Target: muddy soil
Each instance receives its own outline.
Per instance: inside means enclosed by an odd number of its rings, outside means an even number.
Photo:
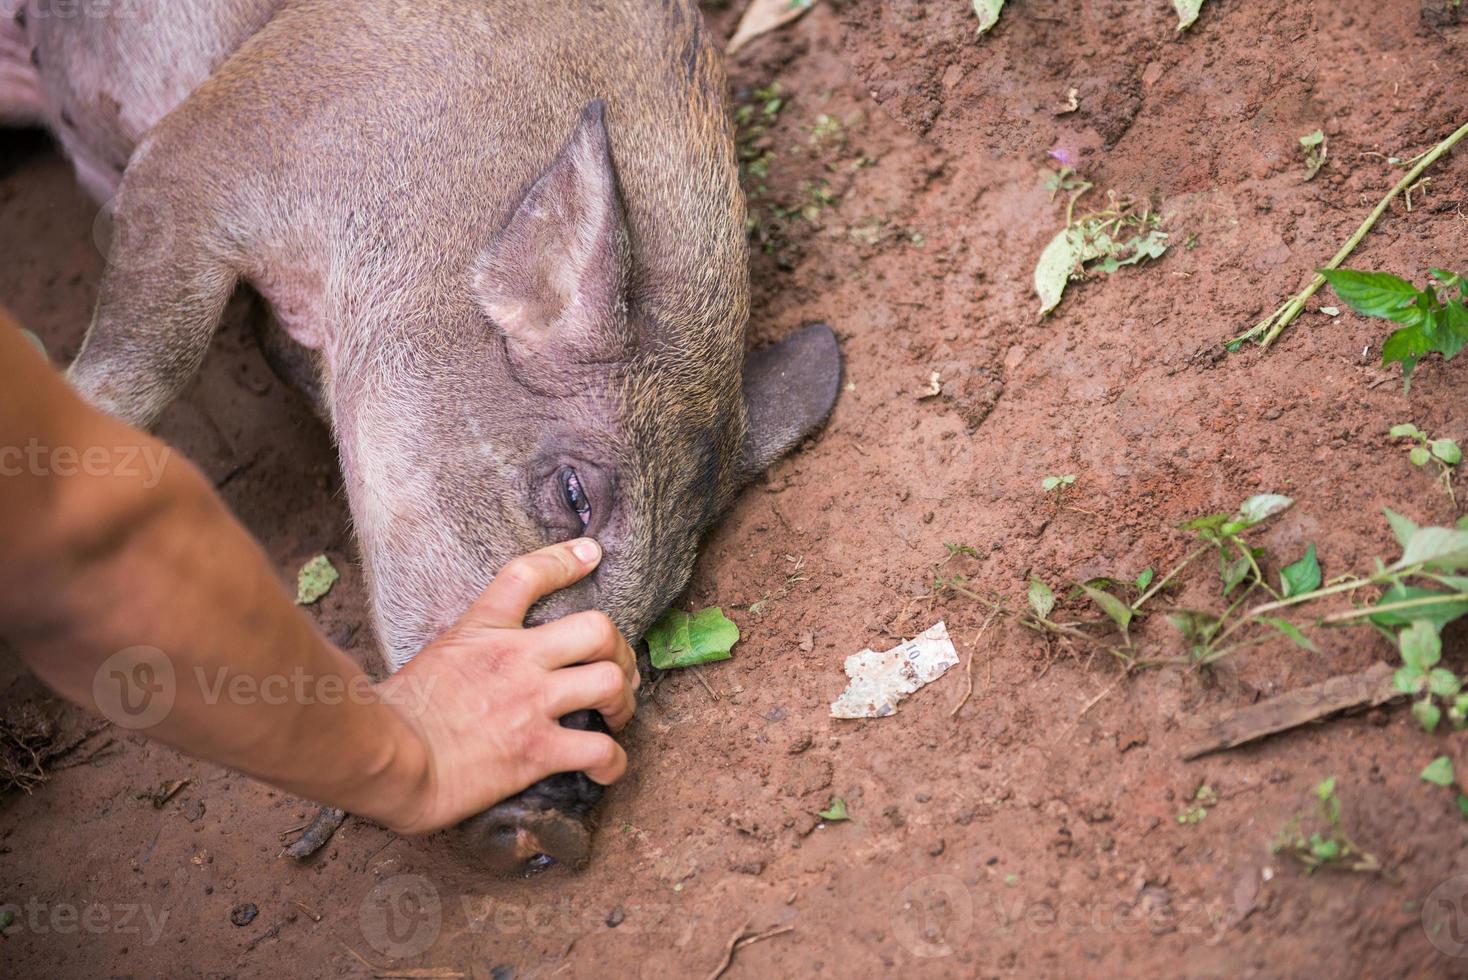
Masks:
[[[980,637],[986,606],[932,582],[951,575],[1019,610],[1030,574],[1055,583],[1168,567],[1190,546],[1175,524],[1271,490],[1298,500],[1258,541],[1286,561],[1316,543],[1327,579],[1398,554],[1380,507],[1444,525],[1460,512],[1385,432],[1396,421],[1464,440],[1468,358],[1423,363],[1409,394],[1380,362],[1381,321],[1318,313],[1323,294],[1272,351],[1223,355],[1219,344],[1273,308],[1340,244],[1403,172],[1383,157],[1415,155],[1468,119],[1468,30],[1442,3],[1210,3],[1184,35],[1162,0],[1033,0],[1013,4],[983,41],[965,0],[832,0],[732,60],[734,100],[763,109],[775,84],[783,105],[749,143],[756,219],[754,342],[823,318],[839,331],[847,360],[846,390],[827,429],[743,496],[707,544],[687,601],[722,604],[745,633],[732,662],[667,676],[647,693],[626,739],[633,771],[609,796],[590,868],[506,882],[458,867],[442,847],[353,820],[306,866],[279,855],[312,806],[111,728],[52,766],[112,739],[100,754],[0,803],[0,900],[20,907],[0,942],[0,972],[15,976],[706,976],[740,930],[790,929],[737,950],[727,976],[1464,975],[1468,914],[1441,915],[1468,890],[1467,830],[1450,793],[1419,780],[1424,763],[1444,752],[1468,767],[1463,737],[1423,734],[1401,705],[1336,720],[1191,764],[1179,758],[1204,724],[1231,708],[1395,656],[1370,629],[1324,632],[1313,654],[1279,640],[1243,651],[1206,673],[1168,666],[1124,678],[1107,653],[1046,639],[1000,618]],[[255,349],[240,298],[197,381],[163,419],[160,434],[200,464],[287,577],[311,554],[330,553],[344,578],[312,613],[325,633],[379,671],[331,443],[300,397],[273,378]],[[64,360],[77,351],[101,271],[91,205],[43,137],[6,133],[0,165],[0,298]],[[1056,314],[1038,321],[1030,270],[1063,216],[1037,174],[1059,156],[1104,189],[1147,199],[1163,214],[1173,247],[1159,260],[1073,287]],[[1468,151],[1434,167],[1429,184],[1388,212],[1351,262],[1420,279],[1429,267],[1468,263]],[[829,719],[847,653],[894,642],[944,618],[971,668],[972,698],[961,666],[879,721]],[[1336,777],[1345,834],[1386,869],[1379,875],[1303,868],[1268,846],[1326,776]],[[1159,616],[1139,628],[1136,643],[1157,658],[1185,652]],[[1320,127],[1328,135],[1329,161],[1307,182],[1297,138]],[[5,707],[45,698],[14,661],[4,662]],[[1217,582],[1198,574],[1171,604],[1214,605]],[[1065,510],[1038,491],[1045,474],[1075,473]],[[846,799],[850,821],[818,822],[833,795]],[[727,36],[738,10],[710,4],[710,23]],[[1463,634],[1449,632],[1445,659],[1465,669]],[[182,778],[191,781],[159,808],[149,795]],[[943,393],[920,399],[936,371]]]

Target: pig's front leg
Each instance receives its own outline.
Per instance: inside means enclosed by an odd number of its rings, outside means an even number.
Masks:
[[[82,348],[67,374],[72,384],[91,404],[133,425],[148,428],[197,371],[238,276],[224,254],[226,246],[204,207],[187,197],[187,187],[176,183],[171,188],[157,176],[135,178],[129,173],[118,196],[108,203],[111,236],[97,307]]]

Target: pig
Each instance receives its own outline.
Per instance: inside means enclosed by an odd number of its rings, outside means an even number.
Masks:
[[[577,535],[597,537],[606,556],[593,576],[536,604],[529,624],[597,608],[634,642],[687,585],[701,537],[744,485],[824,422],[839,392],[839,345],[829,327],[815,323],[745,357],[749,291],[745,213],[720,61],[694,4],[685,0],[353,0],[171,0],[0,0],[0,121],[47,125],[73,162],[80,182],[105,205],[113,231],[93,321],[67,377],[87,400],[126,421],[148,427],[197,372],[229,296],[241,284],[260,293],[274,316],[269,345],[314,397],[334,433],[383,656],[394,670],[450,625],[510,557]],[[556,776],[464,824],[461,841],[489,866],[515,868],[586,859],[598,786],[575,772]],[[562,721],[580,728],[601,724],[584,713]]]

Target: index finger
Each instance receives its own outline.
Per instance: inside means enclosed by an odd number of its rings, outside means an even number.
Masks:
[[[540,598],[580,580],[598,565],[602,553],[599,544],[592,538],[580,538],[553,545],[514,559],[504,566],[462,618],[484,627],[521,629],[529,609]]]

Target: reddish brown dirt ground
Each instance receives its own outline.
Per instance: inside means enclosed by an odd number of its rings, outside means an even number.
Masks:
[[[776,82],[786,102],[769,134],[751,336],[761,343],[814,318],[831,321],[843,339],[848,385],[826,431],[744,496],[707,544],[688,601],[724,604],[745,634],[732,662],[663,678],[626,735],[633,771],[609,796],[590,868],[506,882],[460,868],[436,840],[407,840],[354,820],[306,867],[279,856],[281,833],[302,824],[310,806],[115,729],[110,751],[0,802],[0,900],[22,906],[0,943],[0,972],[17,976],[703,976],[742,925],[793,929],[738,951],[728,976],[1466,975],[1468,960],[1441,953],[1423,927],[1423,908],[1437,884],[1468,871],[1468,830],[1449,793],[1418,780],[1424,763],[1446,752],[1468,767],[1461,736],[1423,734],[1401,706],[1338,720],[1190,764],[1178,757],[1203,725],[1231,707],[1394,657],[1390,644],[1365,628],[1324,634],[1318,654],[1267,643],[1204,673],[1169,667],[1133,676],[1001,620],[976,644],[984,608],[931,585],[948,541],[973,547],[943,569],[1019,608],[1031,572],[1055,583],[1170,564],[1188,548],[1175,524],[1271,489],[1298,501],[1258,539],[1279,556],[1316,542],[1328,578],[1397,554],[1381,506],[1444,525],[1456,510],[1385,430],[1399,420],[1464,440],[1468,358],[1424,363],[1409,394],[1379,364],[1381,322],[1307,312],[1272,351],[1221,356],[1218,344],[1274,306],[1330,255],[1401,173],[1380,156],[1421,152],[1468,118],[1464,26],[1424,23],[1417,3],[1210,3],[1182,36],[1166,2],[1042,0],[1013,4],[982,41],[965,0],[832,1],[731,61],[736,100]],[[300,398],[273,379],[254,348],[240,301],[198,380],[165,417],[160,433],[201,465],[287,576],[314,552],[333,554],[345,578],[313,612],[326,633],[378,670],[331,444]],[[100,271],[92,206],[42,139],[8,134],[0,169],[0,298],[64,360],[79,346]],[[1074,287],[1055,315],[1037,322],[1029,273],[1062,218],[1037,177],[1051,150],[1067,151],[1096,186],[1152,199],[1174,242],[1162,260]],[[827,716],[848,652],[889,645],[943,617],[973,664],[974,697],[952,718],[965,678],[958,668],[883,720],[838,723]],[[1468,151],[1438,164],[1410,214],[1394,205],[1351,262],[1415,277],[1468,258]],[[1303,870],[1269,843],[1326,775],[1337,777],[1346,833],[1385,865],[1385,875]],[[1305,183],[1296,137],[1322,127],[1331,155],[1319,178]],[[1069,510],[1059,512],[1037,489],[1045,473],[1077,473]],[[1157,616],[1138,641],[1157,657],[1183,652]],[[5,661],[6,707],[38,695],[19,665]],[[1197,824],[1177,820],[1202,782],[1219,800]],[[1212,604],[1217,590],[1200,574],[1175,602]],[[139,796],[184,777],[193,781],[161,809]],[[850,822],[815,826],[833,794],[849,801]],[[776,219],[772,208],[814,203],[813,186],[832,198],[803,217]],[[1448,633],[1447,662],[1464,669],[1462,633]],[[726,35],[737,11],[714,5],[709,18]],[[250,925],[230,924],[239,903],[259,907]],[[944,395],[916,398],[936,370]],[[1074,87],[1079,111],[1056,115]]]

